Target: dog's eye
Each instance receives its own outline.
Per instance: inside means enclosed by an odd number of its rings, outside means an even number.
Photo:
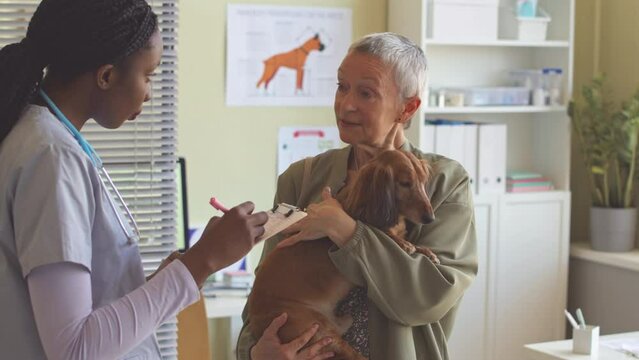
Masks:
[[[400,181],[399,184],[400,186],[408,188],[412,186],[412,183],[407,181]]]

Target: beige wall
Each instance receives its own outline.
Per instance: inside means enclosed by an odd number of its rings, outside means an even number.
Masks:
[[[618,102],[629,97],[639,86],[639,22],[639,0],[576,0],[575,72],[574,85],[575,93],[579,91],[582,85],[587,84],[596,73],[602,72],[608,75],[608,84],[613,93],[613,99]],[[590,202],[587,184],[584,180],[588,177],[583,167],[579,145],[573,136],[573,152],[571,168],[571,188],[573,192],[572,221],[571,231],[573,241],[589,241],[588,223]]]
[[[248,199],[254,201],[259,209],[265,209],[271,206],[276,184],[276,163],[277,131],[280,126],[309,124],[318,125],[330,125],[335,124],[332,107],[229,107],[225,106],[226,12],[227,3],[246,3],[307,6],[347,7],[353,8],[353,34],[343,34],[351,40],[371,32],[385,31],[386,27],[386,0],[281,0],[255,1],[187,0],[180,3],[179,60],[179,154],[187,158],[189,214],[191,224],[204,224],[214,212],[207,203],[210,196],[217,196],[230,207]]]
[[[639,85],[639,0],[601,0],[601,30],[600,60],[601,70],[607,74],[614,93],[614,97],[616,101],[627,99],[636,91]]]
[[[203,224],[215,213],[208,204],[209,196],[216,196],[229,206],[248,200],[254,201],[259,209],[266,209],[272,204],[276,183],[276,165],[277,131],[280,126],[309,124],[318,125],[330,125],[335,124],[332,107],[229,107],[225,106],[226,8],[227,3],[245,3],[306,6],[351,7],[353,11],[353,34],[343,34],[350,39],[358,38],[367,33],[385,31],[387,0],[277,0],[261,1],[185,0],[180,3],[179,60],[179,140],[178,153],[187,158],[189,214],[191,224]],[[229,335],[229,320],[217,320],[210,327],[214,358],[220,359],[233,358]],[[250,263],[255,264],[261,252],[261,246],[251,252]]]

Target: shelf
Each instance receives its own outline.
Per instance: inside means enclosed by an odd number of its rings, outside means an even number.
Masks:
[[[551,41],[534,42],[514,40],[477,41],[456,41],[444,40],[426,39],[424,43],[428,46],[476,46],[499,47],[527,47],[550,48],[569,48],[570,45],[569,41],[550,40]]]
[[[600,264],[614,267],[639,272],[639,248],[628,252],[617,252],[619,253],[597,251],[592,249],[589,243],[581,242],[572,242],[570,249],[570,254],[572,258],[578,259]]]
[[[533,203],[541,201],[549,201],[563,199],[570,196],[570,191],[564,190],[551,190],[549,191],[530,192],[520,193],[499,193],[477,194],[473,194],[473,200],[475,204],[488,204],[503,199],[509,202],[528,202]]]
[[[469,106],[467,107],[446,107],[442,108],[434,107],[426,107],[423,111],[427,114],[469,114],[492,113],[543,113],[560,112],[567,113],[567,106],[485,106],[477,107]]]

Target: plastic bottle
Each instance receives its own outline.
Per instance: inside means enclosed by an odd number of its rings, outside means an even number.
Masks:
[[[445,107],[446,99],[446,91],[444,90],[440,90],[438,96],[438,102],[437,106],[441,108]]]
[[[544,75],[545,89],[547,93],[547,105],[553,106],[562,105],[561,90],[563,72],[561,68],[544,68],[542,71]]]
[[[428,106],[431,107],[436,107],[437,105],[437,99],[438,95],[436,90],[432,89],[429,89],[429,93],[428,100],[429,98]]]
[[[522,17],[535,17],[537,12],[537,0],[518,0],[517,3],[517,16]]]

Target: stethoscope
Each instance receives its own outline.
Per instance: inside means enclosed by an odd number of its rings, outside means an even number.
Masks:
[[[134,229],[134,233],[130,233],[119,215],[118,210],[112,198],[107,190],[107,197],[111,206],[122,229],[127,237],[129,244],[138,243],[140,238],[140,232],[138,226],[129,209],[108,173],[101,159],[93,148],[55,104],[41,88],[39,91],[40,95],[50,108],[59,121],[63,124],[76,140],[85,153],[88,155],[93,164],[101,175],[100,178],[106,190],[107,186],[104,183],[104,178],[108,181],[109,185],[115,194],[118,200],[124,209]]]

